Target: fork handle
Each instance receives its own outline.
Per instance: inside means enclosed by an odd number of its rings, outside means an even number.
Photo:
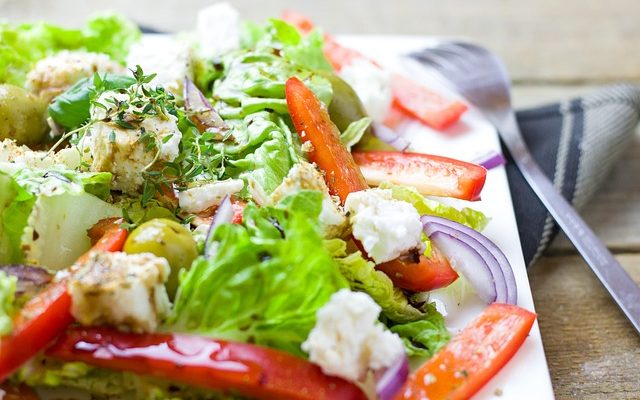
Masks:
[[[613,256],[603,243],[588,226],[571,205],[556,189],[533,158],[523,140],[513,112],[498,117],[499,121],[493,121],[504,134],[500,135],[518,167],[526,180],[558,224],[620,308],[640,334],[640,289]]]

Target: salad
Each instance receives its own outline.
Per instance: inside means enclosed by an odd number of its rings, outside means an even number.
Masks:
[[[463,399],[471,397],[507,363],[527,337],[536,315],[517,306],[517,289],[510,263],[500,249],[481,233],[490,220],[471,203],[479,198],[488,172],[483,166],[435,155],[411,152],[411,144],[396,129],[409,118],[441,131],[457,122],[467,106],[384,68],[315,27],[309,18],[290,12],[260,24],[246,22],[228,5],[220,2],[200,12],[195,30],[174,35],[142,35],[136,25],[118,14],[98,14],[77,30],[41,23],[0,25],[0,399],[26,399],[61,387],[96,398],[143,399]],[[487,308],[461,332],[451,333],[446,324],[446,309],[437,294],[451,294],[469,287]],[[469,202],[464,208],[452,206],[445,197]]]

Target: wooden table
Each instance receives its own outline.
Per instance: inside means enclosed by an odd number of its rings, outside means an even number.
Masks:
[[[501,0],[449,1],[415,0],[347,0],[301,1],[273,0],[265,1],[237,0],[232,2],[248,18],[259,21],[286,8],[296,9],[313,16],[329,32],[420,34],[468,37],[491,48],[504,58],[516,83],[514,96],[516,105],[525,106],[563,99],[585,92],[602,83],[623,80],[640,82],[640,0],[584,1],[580,0],[512,2]],[[560,238],[530,272],[531,283],[554,387],[558,399],[640,399],[640,339],[567,241]],[[640,130],[606,185],[583,211],[586,219],[636,280],[640,279]],[[165,29],[187,29],[192,26],[197,8],[210,3],[204,0],[184,0],[163,3],[152,0],[113,0],[109,2],[62,0],[47,2],[35,0],[0,0],[0,16],[13,21],[45,18],[58,23],[78,24],[92,12],[105,6],[122,11],[140,22]]]

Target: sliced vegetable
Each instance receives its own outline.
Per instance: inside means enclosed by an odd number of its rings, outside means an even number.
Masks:
[[[467,110],[467,106],[459,101],[447,99],[439,94],[434,92],[428,88],[398,74],[394,74],[392,81],[392,89],[394,100],[393,104],[409,115],[436,129],[443,129],[457,121],[463,113]],[[368,58],[356,50],[347,48],[341,45],[331,36],[324,35],[324,55],[338,72],[343,66],[351,64],[355,60]],[[296,26],[303,32],[309,32],[314,28],[311,20],[294,12],[289,11],[283,14],[283,18]]]
[[[456,122],[467,109],[466,105],[459,101],[446,99],[439,94],[432,91],[428,88],[412,80],[396,74],[392,80],[392,91],[394,98],[394,104],[410,115],[431,127],[440,130],[445,128]]]
[[[292,77],[286,82],[286,98],[293,123],[303,144],[309,142],[313,147],[308,154],[309,160],[316,163],[321,170],[325,172],[325,179],[332,195],[337,195],[343,203],[349,193],[369,188],[367,184],[351,155],[340,141],[340,134],[336,126],[332,123],[326,110],[317,99],[313,92],[304,85],[299,79]]]
[[[46,352],[50,356],[66,361],[80,361],[98,367],[138,373],[209,389],[238,393],[260,399],[322,400],[367,399],[357,386],[342,379],[324,375],[319,368],[303,359],[276,350],[245,343],[238,343],[181,334],[151,334],[139,335],[102,328],[87,328],[75,327],[70,329]]]
[[[204,251],[204,256],[208,258],[212,256],[214,251],[212,242],[213,238],[213,234],[218,226],[228,223],[232,223],[234,216],[234,209],[229,197],[230,196],[225,196],[217,208],[213,217],[205,240]]]
[[[409,377],[396,400],[409,400],[442,399],[459,400],[468,399],[484,386],[513,356],[525,340],[536,318],[534,313],[516,306],[495,303],[487,307],[483,313],[466,327],[441,350]]]
[[[504,156],[499,152],[491,151],[474,160],[474,163],[482,166],[489,170],[505,164],[507,162]]]
[[[486,179],[486,169],[481,166],[445,157],[418,153],[371,151],[369,152],[354,152],[353,157],[360,168],[368,183],[375,186],[387,181],[400,185],[415,187],[422,195],[428,195],[459,198],[465,200],[478,200]]]
[[[398,134],[390,128],[382,124],[378,123],[373,123],[373,129],[374,135],[385,143],[392,146],[397,150],[403,152],[410,146],[410,142],[406,139]],[[367,178],[366,174],[365,176],[366,180]]]
[[[0,336],[0,382],[4,381],[12,373],[35,355],[65,330],[73,321],[70,311],[71,303],[71,298],[67,291],[66,282],[62,280],[49,286],[35,297],[28,301],[15,318],[13,332],[8,336]],[[108,231],[90,250],[77,261],[81,263],[92,250],[114,251],[121,251],[127,236],[127,231],[120,228],[114,228]]]
[[[21,265],[2,265],[0,268],[0,273],[4,272],[6,275],[16,277],[17,280],[15,294],[16,296],[27,295],[32,295],[52,281],[52,276],[48,271],[43,268],[33,266]]]
[[[184,82],[184,93],[185,109],[189,117],[196,125],[201,132],[209,132],[218,134],[220,139],[224,137],[224,133],[230,129],[203,94],[189,78],[185,77]]]
[[[517,288],[513,271],[508,259],[498,247],[482,234],[461,224],[443,218],[431,216],[423,216],[422,220],[425,232],[438,249],[440,249],[449,260],[454,269],[464,276],[471,284],[482,299],[488,303],[494,302],[516,304],[517,300]]]
[[[376,371],[374,375],[376,382],[375,388],[379,400],[392,400],[404,384],[409,374],[409,364],[407,356],[405,355],[397,359],[392,365],[385,369]]]
[[[377,269],[384,272],[393,282],[395,286],[416,292],[429,291],[448,286],[458,278],[458,274],[451,267],[447,260],[434,245],[432,246],[430,258],[421,254],[417,260],[412,257],[399,258],[376,266]]]
[[[21,310],[14,322],[14,327],[11,335],[0,337],[0,383],[8,377],[17,369],[34,356],[60,334],[73,320],[70,312],[71,298],[68,294],[65,282],[58,282],[48,287],[37,296],[30,300]]]

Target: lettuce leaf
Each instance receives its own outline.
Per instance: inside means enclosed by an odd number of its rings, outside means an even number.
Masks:
[[[414,205],[420,215],[429,215],[443,217],[470,227],[473,229],[480,231],[484,229],[490,220],[482,212],[465,207],[460,210],[432,199],[426,198],[422,195],[414,188],[397,185],[387,182],[383,182],[378,186],[383,189],[391,189],[394,199],[406,201]]]
[[[169,319],[167,329],[197,333],[227,339],[255,343],[284,350],[299,355],[304,355],[299,347],[315,324],[316,313],[329,299],[331,295],[348,284],[327,250],[321,244],[322,240],[317,221],[321,208],[322,196],[321,192],[301,191],[275,206],[259,208],[249,204],[243,214],[244,221],[242,225],[225,224],[218,227],[213,236],[218,249],[211,259],[199,258],[182,277],[172,315]]]
[[[241,34],[241,45],[245,48],[255,48],[263,50],[275,49],[281,52],[284,59],[303,67],[312,70],[319,70],[332,71],[332,67],[325,57],[323,50],[324,42],[322,33],[316,29],[308,35],[304,36],[293,26],[282,20],[278,19],[269,19],[267,23],[262,26],[250,23],[244,24]]]
[[[85,231],[102,218],[122,215],[121,209],[104,201],[110,194],[111,173],[87,173],[65,170],[52,171],[36,170],[24,168],[12,176],[0,168],[0,215],[2,226],[0,233],[0,263],[25,262],[56,269],[71,265],[75,259],[90,247],[90,242]]]
[[[361,119],[350,123],[345,131],[341,133],[340,137],[341,141],[349,150],[359,142],[367,131],[368,127],[371,125],[372,119],[368,117],[365,117]]]
[[[15,298],[16,284],[17,281],[15,277],[7,275],[4,271],[0,271],[0,336],[6,335],[10,333],[12,329],[12,318],[14,305],[13,304]]]
[[[35,201],[35,196],[23,188],[7,173],[0,171],[0,221],[2,228],[0,231],[0,263],[20,263],[23,259],[23,253],[21,247],[21,240],[22,234]]]
[[[107,13],[94,16],[81,29],[68,29],[45,23],[21,24],[0,23],[0,83],[9,83],[20,86],[24,85],[27,73],[37,61],[61,50],[82,50],[107,54],[117,61],[124,62],[131,45],[141,37],[140,31],[133,22],[117,14]]]
[[[375,264],[363,258],[359,251],[347,255],[346,242],[340,239],[333,239],[323,242],[340,267],[342,273],[348,281],[352,290],[366,292],[381,307],[383,316],[392,321],[402,323],[419,320],[425,315],[423,311],[411,305],[402,291],[394,286],[390,278],[384,273],[375,269]]]
[[[432,304],[427,304],[425,316],[419,320],[402,324],[397,324],[390,327],[390,330],[400,336],[404,344],[409,356],[431,357],[450,340],[450,335],[444,324],[444,318],[435,308]]]
[[[53,100],[48,109],[49,116],[59,125],[70,130],[80,126],[86,122],[90,116],[90,104],[91,98],[96,90],[95,80],[94,77],[91,77],[82,79]],[[132,85],[135,81],[134,77],[114,74],[105,74],[100,80],[102,90],[110,90],[126,88]]]

